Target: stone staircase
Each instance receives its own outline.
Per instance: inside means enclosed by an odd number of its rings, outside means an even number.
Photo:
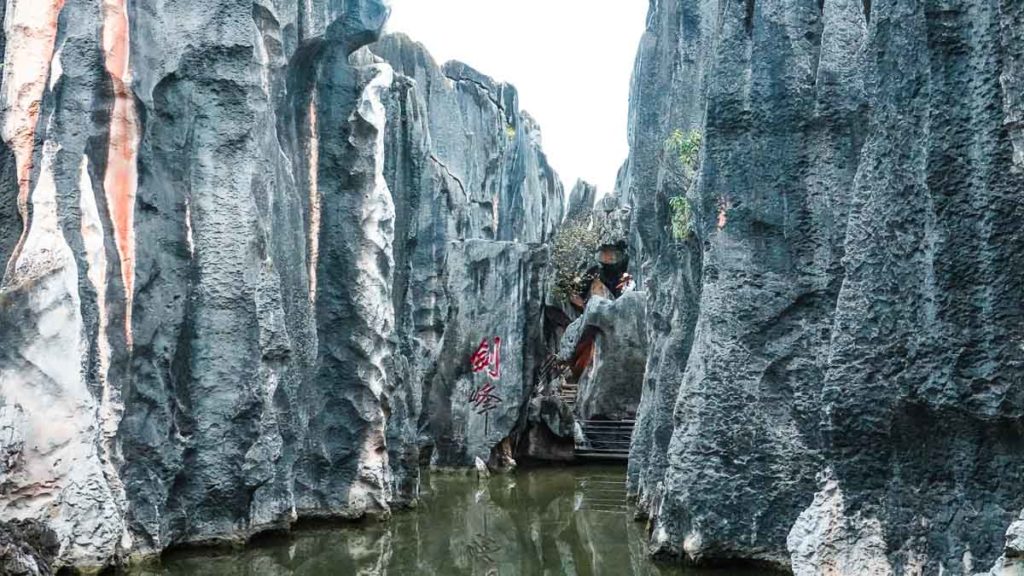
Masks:
[[[577,445],[575,451],[576,457],[583,459],[628,460],[632,436],[635,424],[635,420],[621,420],[617,421],[603,420],[580,420],[586,442],[583,446]]]
[[[578,443],[575,447],[575,456],[580,459],[605,460],[628,460],[635,420],[579,420],[585,440],[582,444]],[[553,355],[547,358],[540,370],[541,381],[547,385],[559,379],[558,394],[563,403],[575,412],[580,383],[567,380],[572,370],[561,362]]]
[[[578,383],[570,383],[564,379],[560,388],[559,395],[562,401],[571,408],[575,408],[576,401],[579,389]]]
[[[541,381],[546,384],[554,381],[557,379],[561,379],[559,387],[559,396],[562,401],[571,408],[575,408],[577,396],[579,390],[578,383],[572,383],[568,382],[567,377],[571,372],[570,368],[558,361],[556,356],[550,355],[542,366],[540,371],[541,375]]]

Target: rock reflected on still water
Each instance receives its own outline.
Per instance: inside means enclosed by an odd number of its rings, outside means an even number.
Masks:
[[[635,522],[625,501],[625,469],[617,467],[591,467],[526,471],[479,481],[474,476],[461,473],[434,473],[423,477],[424,500],[416,510],[396,514],[389,522],[297,531],[291,536],[240,551],[208,551],[176,555],[165,559],[161,565],[134,569],[133,576],[188,576],[212,574],[227,576],[301,576],[354,575],[367,576],[415,574],[508,576],[531,575],[574,576],[628,575],[663,576],[682,574],[679,570],[653,565],[647,556],[642,523]]]

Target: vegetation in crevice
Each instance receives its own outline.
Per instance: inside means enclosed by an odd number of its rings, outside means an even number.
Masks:
[[[666,151],[676,157],[681,165],[685,168],[691,171],[696,170],[703,138],[701,132],[697,130],[683,131],[684,130],[675,129],[665,142],[665,147]]]
[[[553,240],[551,260],[554,271],[554,280],[552,291],[555,298],[569,301],[573,295],[580,294],[588,285],[588,268],[594,257],[594,253],[600,240],[600,235],[597,227],[592,225],[590,216],[583,216],[564,223]]]
[[[692,207],[688,199],[683,196],[678,196],[670,199],[669,204],[671,215],[671,227],[672,237],[677,240],[684,240],[692,234],[693,228],[693,214]]]

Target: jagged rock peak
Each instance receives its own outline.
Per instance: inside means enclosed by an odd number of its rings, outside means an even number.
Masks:
[[[571,220],[590,214],[593,210],[597,196],[597,187],[581,179],[578,179],[569,196],[566,219]]]
[[[439,67],[425,46],[402,34],[388,34],[369,48],[394,67],[396,73],[413,81],[416,85],[410,94],[425,112],[423,131],[429,137],[430,161],[439,165],[457,184],[457,194],[451,197],[460,209],[455,210],[459,237],[540,243],[550,239],[564,214],[564,188],[542,149],[539,128],[534,120],[519,109],[518,94],[512,85],[497,81],[463,63],[451,61]]]
[[[132,555],[156,554],[171,546],[242,541],[261,531],[286,529],[301,518],[340,519],[380,516],[415,500],[421,447],[441,465],[470,465],[478,458],[505,468],[545,347],[543,303],[548,285],[548,241],[563,218],[565,190],[541,149],[540,129],[519,107],[515,89],[456,62],[439,67],[422,47],[399,35],[376,43],[390,10],[381,0],[146,2],[123,0],[9,0],[4,6],[4,82],[0,98],[0,421],[0,473],[7,496],[0,501],[0,524],[13,518],[36,520],[54,546],[34,551],[61,567],[102,568]],[[493,377],[502,403],[485,418],[465,400]],[[493,374],[468,373],[466,361],[483,339],[492,344]],[[29,562],[33,548],[14,546],[0,562]],[[24,531],[0,531],[3,540],[25,540]]]

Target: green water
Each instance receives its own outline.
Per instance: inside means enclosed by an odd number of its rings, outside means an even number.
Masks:
[[[208,551],[165,558],[161,565],[132,570],[133,576],[186,575],[262,576],[437,575],[509,576],[524,575],[579,576],[660,576],[699,575],[738,576],[741,572],[691,572],[654,566],[645,554],[644,524],[633,521],[625,502],[624,467],[585,467],[523,471],[482,481],[465,474],[433,474],[423,479],[423,502],[416,510],[396,513],[390,522],[301,530],[285,538],[237,551]]]

